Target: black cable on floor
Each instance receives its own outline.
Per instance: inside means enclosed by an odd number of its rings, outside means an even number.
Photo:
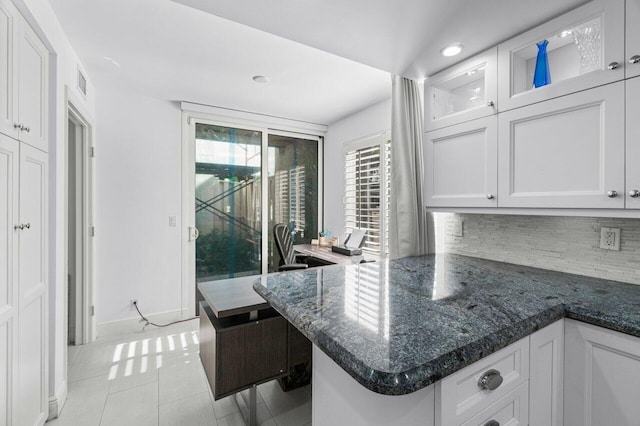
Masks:
[[[166,327],[175,324],[193,320],[200,318],[196,316],[190,318],[179,320],[174,321],[166,324],[157,324],[152,322],[145,317],[138,308],[137,301],[134,301],[133,304],[136,310],[142,319],[146,322],[145,326],[150,325],[158,327]]]

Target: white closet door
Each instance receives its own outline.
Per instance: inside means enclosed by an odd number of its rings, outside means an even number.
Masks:
[[[43,44],[30,27],[23,21],[20,27],[19,74],[19,119],[23,128],[20,132],[20,140],[25,142],[44,151],[47,151],[47,98],[48,52]]]
[[[20,193],[19,197],[20,223],[25,228],[19,231],[19,360],[19,408],[20,424],[27,425],[42,424],[46,420],[48,411],[47,394],[47,365],[48,361],[47,334],[47,236],[47,174],[47,155],[43,152],[21,143],[20,154]]]
[[[17,65],[14,59],[16,50],[16,39],[17,11],[10,1],[0,0],[0,107],[0,132],[18,139],[19,131],[14,125],[18,124],[16,92],[17,92]]]
[[[17,365],[16,353],[17,347],[17,251],[18,231],[13,228],[18,222],[18,178],[19,156],[19,142],[4,135],[0,134],[0,424],[5,425],[16,424],[14,407]]]

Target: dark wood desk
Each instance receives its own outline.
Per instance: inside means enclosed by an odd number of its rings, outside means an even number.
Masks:
[[[353,264],[358,264],[363,262],[374,262],[381,261],[383,258],[379,256],[365,252],[362,255],[352,256],[343,255],[338,253],[332,252],[331,247],[325,247],[307,244],[300,244],[298,245],[294,245],[294,249],[297,253],[312,257],[328,264],[348,265]]]
[[[200,357],[215,400],[234,394],[238,397],[240,390],[249,389],[248,414],[246,418],[248,425],[256,425],[256,385],[278,378],[288,376],[294,366],[309,362],[311,358],[311,342],[286,320],[259,295],[253,290],[252,283],[261,276],[248,276],[238,278],[198,283],[198,289],[203,299],[200,303]]]

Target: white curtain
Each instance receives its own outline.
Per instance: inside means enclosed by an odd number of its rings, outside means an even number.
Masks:
[[[427,254],[427,226],[422,194],[423,186],[423,124],[422,101],[420,94],[420,88],[417,82],[400,76],[392,76],[392,112],[391,135],[391,189],[389,242],[390,256],[394,258]]]

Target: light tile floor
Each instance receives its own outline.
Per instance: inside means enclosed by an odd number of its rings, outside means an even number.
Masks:
[[[198,321],[194,320],[163,328],[150,328],[140,332],[104,338],[88,345],[68,347],[68,396],[60,417],[47,423],[50,426],[77,425],[116,425],[120,426],[167,425],[244,425],[241,409],[233,396],[217,401],[213,400],[198,353]],[[258,424],[265,426],[305,426],[311,424],[311,386],[284,393],[276,382],[272,381],[258,386],[258,404],[257,408]],[[247,407],[241,403],[243,410]]]

